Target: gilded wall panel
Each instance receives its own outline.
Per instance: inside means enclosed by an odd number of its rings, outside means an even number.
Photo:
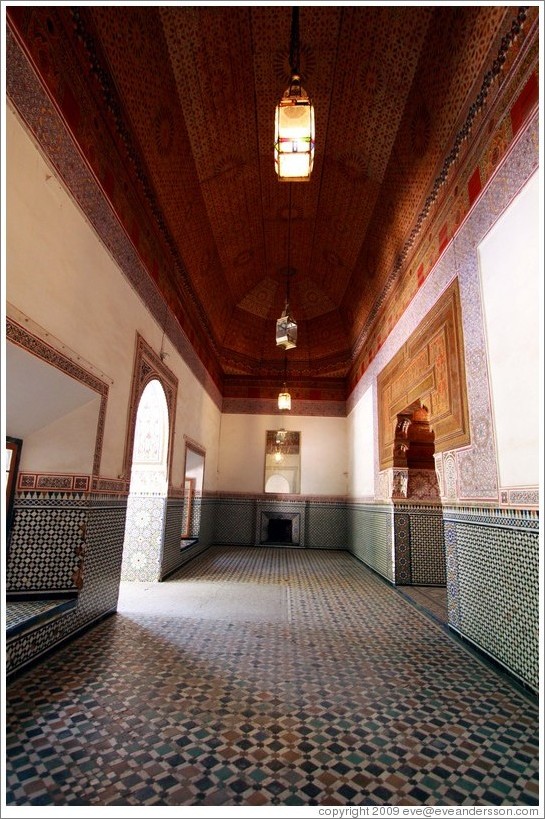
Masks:
[[[379,453],[381,470],[391,467],[393,463],[394,438],[398,414],[418,400],[425,405],[430,412],[430,423],[435,434],[435,449],[436,453],[468,445],[470,443],[461,315],[458,281],[454,280],[423,321],[377,378],[379,414]]]

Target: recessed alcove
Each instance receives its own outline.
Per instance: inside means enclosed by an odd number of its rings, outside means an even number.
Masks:
[[[261,511],[261,517],[259,537],[259,545],[279,545],[300,546],[300,513],[283,513],[275,511]]]

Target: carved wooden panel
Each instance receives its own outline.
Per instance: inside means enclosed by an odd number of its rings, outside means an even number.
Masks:
[[[428,408],[430,424],[435,434],[435,453],[450,450],[469,444],[470,440],[460,304],[458,281],[456,279],[439,300],[424,320],[380,374],[377,380],[379,419],[379,461],[381,470],[393,466],[394,443],[397,416],[417,400]]]

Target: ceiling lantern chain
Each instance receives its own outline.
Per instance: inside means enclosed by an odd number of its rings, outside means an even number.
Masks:
[[[290,51],[290,61],[291,77],[289,86],[276,107],[275,120],[275,139],[274,143],[275,169],[280,181],[309,181],[313,167],[315,144],[315,125],[314,108],[307,94],[301,85],[299,62],[299,7],[292,7]]]

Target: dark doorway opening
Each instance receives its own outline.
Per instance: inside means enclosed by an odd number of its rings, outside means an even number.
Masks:
[[[285,543],[292,543],[292,519],[275,518],[271,518],[268,520],[267,531],[267,538],[266,542]]]

